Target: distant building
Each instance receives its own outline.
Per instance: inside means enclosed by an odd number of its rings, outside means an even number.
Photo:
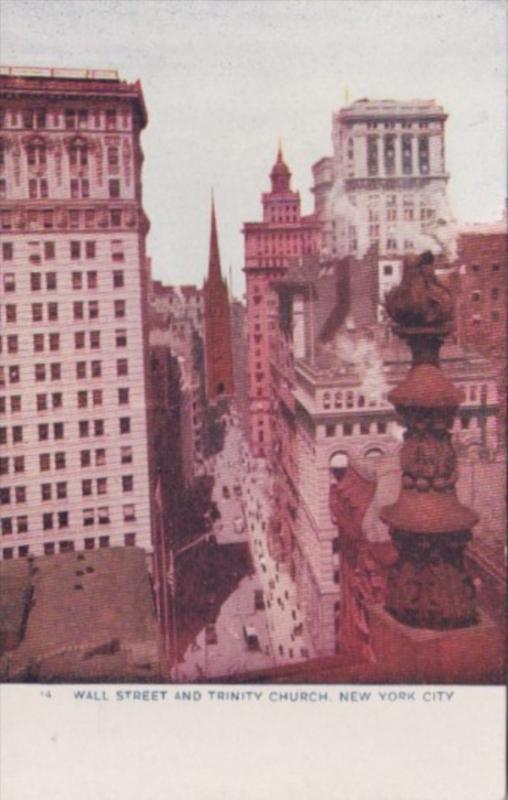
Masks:
[[[222,279],[215,211],[215,207],[212,201],[210,242],[208,274],[203,287],[205,327],[205,360],[206,396],[209,401],[225,395],[233,396],[233,363],[231,339],[231,327],[228,291],[226,281]]]
[[[20,682],[25,680],[58,681],[160,682],[167,677],[167,665],[164,661],[156,620],[151,585],[143,550],[134,547],[114,548],[63,554],[26,560],[0,563],[0,607],[3,612],[0,622],[0,680]]]
[[[234,300],[230,303],[232,335],[233,369],[235,393],[235,404],[239,414],[241,424],[246,434],[248,434],[249,411],[248,394],[249,386],[248,382],[249,378],[247,369],[248,359],[248,342],[246,309],[244,304],[238,300]]]
[[[0,78],[0,159],[1,305],[0,405],[1,557],[5,559],[120,545],[137,545],[151,553],[151,521],[147,437],[147,350],[146,299],[149,274],[145,250],[148,221],[142,207],[141,153],[140,138],[148,119],[140,84],[121,81],[115,71],[16,69],[15,75],[4,69]]]
[[[191,285],[183,285],[177,286],[165,285],[160,281],[153,279],[149,296],[149,303],[151,312],[160,315],[166,315],[169,322],[177,324],[181,320],[189,320],[197,332],[203,335],[204,304],[203,293],[198,287]]]
[[[372,245],[376,245],[382,257],[422,249],[422,235],[432,237],[443,221],[450,222],[446,196],[447,175],[444,151],[444,128],[447,115],[433,100],[418,100],[406,101],[361,99],[334,113],[332,126],[333,156],[320,159],[313,167],[314,182],[315,212],[322,224],[321,250],[326,256],[363,255]]]
[[[272,281],[284,276],[289,265],[301,263],[305,256],[316,253],[318,248],[320,224],[314,216],[302,216],[300,208],[300,194],[290,189],[291,174],[279,149],[276,161],[270,174],[271,191],[262,195],[263,218],[262,222],[245,222],[243,229],[245,240],[245,271],[247,287],[248,361],[250,420],[250,446],[254,455],[263,456],[269,451],[272,436],[270,382],[270,360],[269,337],[276,324],[277,300],[270,286]]]

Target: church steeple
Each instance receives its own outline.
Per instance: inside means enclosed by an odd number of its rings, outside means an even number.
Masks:
[[[217,229],[214,197],[212,191],[211,208],[211,217],[210,240],[209,253],[208,276],[208,280],[213,282],[222,281]]]
[[[270,174],[272,186],[272,193],[282,193],[290,191],[290,185],[291,173],[283,158],[281,143],[279,143],[276,161]]]

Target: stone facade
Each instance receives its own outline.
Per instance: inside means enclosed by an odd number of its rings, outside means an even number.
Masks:
[[[0,77],[0,186],[2,354],[0,371],[2,530],[2,558],[135,544],[151,552],[151,520],[147,436],[147,330],[145,311],[148,276],[145,243],[148,225],[142,206],[140,133],[148,122],[140,84],[126,84],[114,73],[106,73],[99,79],[81,74],[66,78],[48,73],[47,77],[15,77]]]
[[[438,220],[449,218],[446,197],[447,175],[444,152],[444,127],[447,115],[433,100],[396,101],[361,99],[335,113],[332,122],[333,157],[324,157],[313,166],[315,210],[323,225],[321,249],[325,255],[363,255],[373,243],[378,246],[380,254],[389,256],[421,248],[421,235],[432,236]]]

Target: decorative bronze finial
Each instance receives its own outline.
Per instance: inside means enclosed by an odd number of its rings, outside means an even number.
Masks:
[[[400,460],[402,471],[402,487],[396,503],[381,509],[381,518],[390,526],[390,534],[399,555],[390,572],[387,586],[386,609],[399,621],[411,626],[441,629],[468,626],[477,621],[473,583],[464,570],[463,555],[466,544],[471,537],[471,528],[479,519],[474,512],[460,504],[456,494],[457,458],[451,442],[451,430],[456,412],[464,396],[445,376],[439,366],[439,349],[452,328],[452,300],[449,290],[435,277],[432,253],[426,252],[417,258],[405,261],[403,278],[399,286],[392,288],[386,299],[386,308],[394,323],[394,332],[406,341],[412,352],[413,364],[409,374],[388,396],[406,427]]]

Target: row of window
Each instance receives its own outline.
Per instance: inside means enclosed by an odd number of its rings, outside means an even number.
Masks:
[[[120,113],[122,117],[123,128],[127,128],[129,121],[129,111],[126,107],[120,112],[117,108],[107,109],[103,112],[99,109],[89,110],[85,108],[68,108],[63,111],[55,110],[48,111],[45,107],[38,106],[33,108],[26,108],[21,110],[15,109],[10,109],[10,126],[17,127],[20,123],[23,128],[30,130],[36,129],[43,130],[49,127],[59,128],[61,119],[66,130],[84,129],[91,127],[100,129],[104,123],[107,130],[115,130],[119,127]],[[0,107],[0,128],[6,128],[8,120],[7,116],[8,110],[4,107]]]
[[[101,419],[96,420],[83,420],[78,422],[78,430],[80,438],[84,438],[92,435],[92,430],[94,436],[105,436],[105,421]],[[24,438],[24,426],[19,425],[15,425],[11,427],[11,443],[15,444],[28,441]],[[50,437],[50,428],[48,423],[40,423],[38,426],[38,441],[47,441]],[[131,429],[131,420],[127,417],[121,417],[118,421],[118,433],[123,434],[130,433]],[[53,438],[56,440],[64,439],[64,423],[58,422],[53,424]],[[8,428],[5,426],[0,426],[0,444],[8,444]],[[45,468],[50,469],[48,460],[48,464]],[[55,453],[55,461],[58,454]]]
[[[60,209],[56,212],[54,208],[28,209],[26,216],[26,221],[29,230],[40,226],[47,230],[52,230],[55,226],[55,212],[59,215],[59,226],[64,227],[68,226],[75,229],[82,227],[93,228],[97,225],[104,227],[119,228],[123,225],[134,227],[136,219],[134,209],[130,207],[125,209],[120,208]],[[11,208],[0,210],[0,228],[5,231],[11,230],[13,226],[14,212]],[[0,181],[0,195],[3,186]]]
[[[44,555],[49,556],[54,555],[57,551],[61,553],[74,552],[76,543],[72,540],[63,540],[58,542],[45,542],[43,546]],[[91,550],[95,549],[96,545],[100,548],[108,548],[110,545],[110,536],[101,536],[97,538],[85,538],[83,544],[85,550]],[[124,536],[124,546],[136,546],[136,533],[126,533]],[[9,560],[14,558],[15,552],[15,548],[11,547],[4,547],[2,550],[2,556],[3,560]],[[17,547],[17,554],[19,558],[25,558],[29,556],[30,550],[28,545]]]
[[[55,242],[51,241],[30,241],[28,244],[28,256],[31,263],[39,263],[43,256],[45,260],[54,260],[56,256]],[[97,243],[93,240],[74,240],[69,242],[70,256],[74,259],[79,259],[83,257],[87,259],[92,259],[96,258],[97,252]],[[113,261],[119,262],[124,260],[124,253],[123,242],[120,240],[112,240],[110,243],[110,254]],[[4,261],[13,260],[15,251],[13,242],[2,242],[2,257]]]
[[[45,342],[48,346],[47,349],[52,352],[60,350],[60,333],[49,333],[46,340],[45,334],[33,334],[33,353],[40,353],[45,351]],[[75,349],[84,349],[86,346],[86,337],[88,332],[88,338],[90,349],[100,349],[101,331],[80,331],[74,333],[74,341]],[[5,337],[7,353],[14,354],[19,352],[19,339],[18,335],[9,335]],[[0,354],[3,350],[3,340],[0,336]]]
[[[0,487],[0,504],[2,505],[14,503],[18,504],[25,503],[27,500],[26,486],[17,486],[15,487]],[[85,479],[81,481],[81,493],[83,497],[92,496],[95,488],[95,494],[100,495],[104,495],[108,493],[108,479],[104,477],[93,479]],[[53,486],[50,482],[40,485],[41,493],[41,500],[44,502],[53,500]],[[62,499],[67,498],[67,482],[60,482],[55,484],[56,494],[55,499]],[[133,491],[133,480],[132,476],[122,476],[122,491],[125,492]]]
[[[62,377],[61,363],[52,363],[50,364],[36,364],[34,367],[34,377],[37,382],[41,382],[45,380],[49,377],[50,380],[60,380]],[[102,377],[102,361],[91,361],[89,372],[87,362],[76,362],[76,379],[97,378]],[[21,369],[19,365],[12,365],[7,368],[0,364],[0,386],[5,386],[7,381],[10,384],[15,384],[21,382]],[[117,376],[124,376],[128,374],[128,359],[117,359],[116,372]],[[62,393],[52,393],[53,408],[57,408],[62,406]]]
[[[354,432],[354,427],[353,423],[344,423],[341,425],[327,424],[325,427],[325,433],[326,437],[333,437],[340,434],[341,430],[343,436],[351,436]],[[372,423],[363,420],[357,427],[357,429],[361,435],[367,435],[371,433],[371,429]],[[378,434],[386,434],[387,430],[387,423],[384,421],[377,421],[375,424],[375,429]]]
[[[350,390],[344,391],[336,391],[333,395],[333,408],[341,409],[344,407],[349,409],[355,407],[363,408],[367,405],[366,396],[360,393],[355,396],[354,392]],[[322,401],[324,409],[332,409],[332,392],[324,392],[323,394]],[[374,406],[379,403],[379,398],[374,397],[370,397],[368,401],[369,406]],[[386,400],[386,395],[383,394],[382,400]]]
[[[5,517],[1,518],[0,524],[1,536],[7,536],[12,535],[15,531],[15,526],[17,534],[29,532],[28,516],[23,515],[15,517]],[[53,530],[55,528],[61,529],[68,528],[70,524],[70,515],[68,511],[61,511],[57,512],[43,512],[41,521],[43,531]],[[82,526],[87,527],[97,525],[110,524],[110,512],[108,507],[101,507],[96,509],[84,509],[82,513]],[[136,520],[135,506],[132,504],[122,506],[124,522],[132,522]]]
[[[44,178],[30,178],[28,181],[28,195],[29,199],[47,199],[49,196],[48,179]],[[86,178],[72,178],[70,181],[70,198],[77,199],[82,198],[87,200],[90,196],[90,181]],[[117,199],[121,197],[121,187],[119,179],[108,179],[108,197],[111,199]]]
[[[107,462],[107,453],[105,448],[98,448],[94,450],[80,450],[80,464],[81,468],[86,468],[93,465],[98,466],[105,466]],[[5,475],[9,474],[11,469],[16,474],[21,474],[25,472],[25,463],[24,456],[16,456],[12,457],[0,456],[0,475]],[[133,447],[129,445],[120,447],[120,464],[129,464],[133,463]],[[56,488],[55,498],[60,499],[67,496],[67,484],[64,482],[59,482],[55,484]],[[42,472],[50,469],[51,463],[49,454],[41,454],[39,464]],[[43,501],[52,499],[51,484],[43,484],[41,488]],[[65,464],[65,459],[59,459],[60,468],[64,468]],[[55,453],[55,466],[57,461]]]
[[[45,279],[45,288],[49,291],[56,290],[58,285],[57,272],[49,272],[47,273],[30,273],[30,287],[31,291],[41,291],[43,288],[43,279]],[[97,271],[87,271],[86,273],[80,272],[72,272],[71,277],[71,285],[73,290],[85,288],[83,278],[86,274],[87,289],[98,289],[98,275]],[[4,291],[11,292],[16,290],[16,273],[4,273]],[[122,270],[114,270],[112,274],[112,284],[113,288],[120,288],[125,286],[124,273]],[[115,316],[123,316],[126,314],[116,313],[116,309],[120,307],[120,301],[115,301]]]

